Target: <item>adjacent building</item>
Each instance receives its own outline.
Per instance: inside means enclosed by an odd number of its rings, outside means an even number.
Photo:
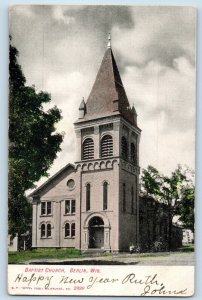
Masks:
[[[141,251],[165,251],[170,249],[168,248],[174,249],[178,248],[182,246],[182,227],[172,223],[171,232],[171,243],[169,246],[169,217],[167,205],[158,201],[151,197],[143,195],[141,195],[139,201],[139,217],[140,237],[140,241]]]
[[[189,229],[183,229],[183,235],[182,244],[185,245],[193,244],[194,242],[194,236],[193,232]]]

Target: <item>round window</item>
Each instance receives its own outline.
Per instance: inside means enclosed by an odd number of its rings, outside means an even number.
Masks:
[[[69,189],[73,189],[75,185],[75,181],[72,179],[71,179],[67,181],[67,186]]]

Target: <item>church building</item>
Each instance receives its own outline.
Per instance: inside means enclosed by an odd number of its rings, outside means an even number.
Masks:
[[[111,42],[109,37],[108,45],[91,91],[87,101],[82,100],[79,108],[79,116],[74,125],[77,144],[77,158],[75,164],[68,164],[31,194],[33,207],[32,240],[32,247],[66,247],[73,247],[85,251],[93,249],[116,252],[128,250],[131,244],[135,245],[139,244],[139,146],[141,130],[137,127],[137,116],[135,108],[130,106],[119,72],[111,47]]]

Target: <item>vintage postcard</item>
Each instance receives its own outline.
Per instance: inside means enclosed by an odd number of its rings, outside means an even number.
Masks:
[[[195,191],[195,116],[196,86],[196,8],[185,6],[127,6],[13,5],[9,10],[10,45],[9,52],[9,148],[8,283],[8,292],[12,295],[23,295],[166,296],[185,297],[194,295],[194,213]]]

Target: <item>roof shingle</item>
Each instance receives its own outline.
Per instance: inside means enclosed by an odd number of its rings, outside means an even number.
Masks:
[[[86,111],[83,119],[78,121],[90,120],[101,117],[112,115],[120,114],[131,123],[134,124],[136,123],[134,115],[129,103],[119,72],[113,53],[111,48],[108,48],[105,54],[98,72],[93,86],[89,96],[86,103]]]

